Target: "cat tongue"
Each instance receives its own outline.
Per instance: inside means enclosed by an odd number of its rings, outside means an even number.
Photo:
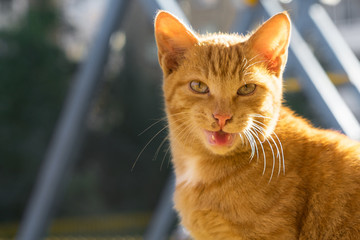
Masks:
[[[209,143],[213,145],[230,145],[233,143],[234,135],[236,134],[232,134],[221,131],[212,132],[210,131],[206,131],[206,132],[208,139]]]

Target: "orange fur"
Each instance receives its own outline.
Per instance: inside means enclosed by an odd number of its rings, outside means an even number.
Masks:
[[[290,21],[286,13],[280,13],[266,22],[254,33],[248,36],[218,34],[201,36],[194,33],[169,13],[162,11],[157,14],[155,22],[155,34],[159,51],[159,61],[164,73],[164,95],[169,126],[171,147],[176,176],[175,207],[179,214],[182,223],[196,240],[245,239],[360,239],[360,144],[334,131],[317,129],[282,105],[282,74],[286,63],[290,32]],[[191,81],[200,81],[208,87],[208,92],[200,93],[192,90],[190,85]],[[256,90],[246,95],[237,94],[239,88],[249,84],[256,84]],[[226,116],[222,122],[213,116]]]

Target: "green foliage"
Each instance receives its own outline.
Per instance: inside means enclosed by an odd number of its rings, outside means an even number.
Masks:
[[[59,113],[73,67],[68,61],[59,47],[55,44],[56,28],[59,23],[55,9],[45,1],[41,1],[42,4],[32,6],[32,7],[16,28],[0,31],[0,160],[0,220],[12,218],[19,218],[26,202],[36,174],[42,159]]]

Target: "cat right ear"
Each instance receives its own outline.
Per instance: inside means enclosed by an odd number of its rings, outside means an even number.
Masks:
[[[278,75],[282,72],[285,66],[287,59],[287,55],[290,38],[291,26],[290,19],[287,13],[283,12],[274,16],[267,21],[252,35],[248,41],[253,52],[254,50],[256,55],[261,55],[267,63],[268,69]]]
[[[160,65],[165,73],[168,74],[176,70],[186,51],[191,47],[195,45],[198,41],[197,37],[193,34],[191,30],[186,27],[183,23],[171,14],[165,11],[159,11],[155,19],[155,36],[157,44],[159,61]]]

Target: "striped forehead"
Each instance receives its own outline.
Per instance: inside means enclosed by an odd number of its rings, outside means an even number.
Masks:
[[[206,73],[207,77],[216,77],[221,79],[225,79],[229,77],[241,77],[243,69],[246,59],[243,53],[241,46],[237,45],[232,45],[228,46],[222,45],[208,45],[206,51],[207,64],[206,69]]]

